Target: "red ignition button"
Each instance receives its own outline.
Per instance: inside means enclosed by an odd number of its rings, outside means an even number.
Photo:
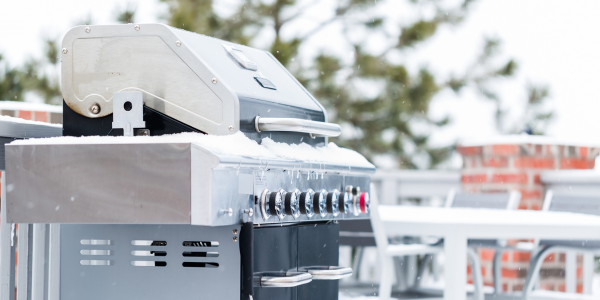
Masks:
[[[360,194],[359,199],[360,209],[362,213],[367,213],[369,212],[370,202],[369,194],[365,192]]]

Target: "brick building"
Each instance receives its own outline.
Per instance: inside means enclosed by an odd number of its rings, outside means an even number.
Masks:
[[[463,166],[461,179],[463,190],[467,192],[499,192],[511,190],[521,191],[522,197],[519,208],[538,210],[542,208],[545,190],[540,178],[542,172],[550,170],[588,169],[594,168],[595,160],[600,151],[600,144],[586,144],[540,136],[516,135],[496,137],[485,140],[463,141],[458,145],[458,152],[463,156]],[[505,251],[502,256],[502,286],[505,291],[518,291],[522,289],[527,271],[531,252]],[[548,290],[565,291],[564,272],[565,254],[559,254],[547,257],[540,276],[540,287]],[[479,252],[482,262],[482,271],[486,285],[493,285],[492,263],[494,254],[494,250],[480,248]],[[582,290],[580,271],[582,259],[578,258],[578,277],[577,292]],[[514,244],[519,241],[509,241]]]
[[[0,116],[6,116],[19,118],[34,121],[58,124],[62,124],[62,106],[52,105],[37,103],[33,103],[14,101],[0,101]],[[4,149],[2,148],[0,152],[4,156]]]
[[[58,124],[62,124],[62,106],[37,103],[22,102],[16,101],[0,101],[0,115],[20,118],[28,120]]]

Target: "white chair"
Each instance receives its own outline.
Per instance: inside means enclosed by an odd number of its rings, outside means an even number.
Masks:
[[[593,276],[593,256],[600,253],[600,241],[594,240],[572,240],[568,241],[560,240],[535,240],[533,247],[533,252],[528,273],[523,292],[523,298],[528,300],[534,297],[534,289],[538,280],[541,267],[545,258],[552,253],[561,252],[567,252],[567,262],[565,278],[567,286],[567,293],[561,293],[557,295],[552,295],[556,298],[569,299],[597,299],[590,295]],[[547,191],[542,210],[547,211],[571,212],[585,214],[600,215],[600,195],[595,196],[566,194],[556,194],[551,190]],[[584,253],[584,283],[584,291],[589,295],[574,294],[576,285],[576,272],[575,267],[576,261],[575,252]],[[544,293],[546,297],[551,297],[549,293]]]
[[[390,260],[394,257],[410,255],[421,255],[425,254],[425,261],[431,256],[443,251],[443,239],[432,245],[419,244],[399,245],[390,245],[388,242],[388,237],[385,233],[385,228],[379,218],[378,205],[378,200],[372,189],[371,214],[371,221],[378,249],[381,259],[381,272],[380,297],[387,296],[391,294],[391,273],[393,270],[393,264]],[[451,190],[444,205],[449,208],[456,207],[461,207],[495,209],[516,209],[520,201],[521,194],[515,190],[509,193],[457,193],[453,190]],[[473,282],[475,289],[474,294],[476,299],[484,299],[483,286],[483,277],[481,273],[481,269],[479,257],[474,248],[481,247],[491,247],[500,250],[507,243],[503,240],[495,240],[469,240],[469,246],[467,252],[472,269]],[[500,290],[500,267],[501,251],[496,251],[494,267],[494,284],[497,292]],[[417,277],[413,288],[418,288],[419,282],[422,277],[426,264],[422,263],[417,272]]]
[[[451,208],[477,208],[513,210],[517,209],[521,199],[521,193],[513,190],[508,193],[457,193],[453,190],[451,190],[444,206]],[[502,289],[501,284],[501,264],[502,250],[515,248],[511,247],[506,247],[506,240],[500,239],[471,239],[468,241],[469,249],[480,248],[491,248],[496,250],[493,263],[493,270],[494,290],[495,294],[499,294]],[[480,260],[477,255],[474,259]]]
[[[392,287],[392,280],[394,268],[393,258],[401,256],[426,254],[437,253],[443,251],[443,248],[422,244],[401,244],[397,245],[389,244],[385,228],[379,216],[377,195],[374,188],[371,188],[371,223],[375,237],[380,263],[380,276],[379,299],[388,299],[391,297]]]

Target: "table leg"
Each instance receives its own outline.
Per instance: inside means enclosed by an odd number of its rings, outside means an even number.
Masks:
[[[466,299],[466,292],[465,288],[467,279],[467,240],[465,236],[459,233],[455,233],[444,237],[444,249],[446,257],[445,261],[444,272],[445,283],[444,292],[444,300],[462,300]]]
[[[575,293],[576,291],[577,279],[576,275],[577,271],[577,253],[573,251],[566,252],[565,273],[565,277],[566,293]]]
[[[592,285],[594,274],[594,254],[592,253],[586,252],[585,254],[584,252],[583,263],[583,285],[584,289],[583,293],[587,295],[591,295],[592,293]]]

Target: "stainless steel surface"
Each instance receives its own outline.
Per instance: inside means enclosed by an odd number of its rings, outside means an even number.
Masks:
[[[175,41],[180,40],[169,26],[155,24],[148,24],[138,31],[131,31],[132,25],[90,26],[91,32],[86,34],[83,27],[76,27],[67,33],[63,41],[63,46],[70,51],[62,57],[62,84],[63,96],[67,104],[78,113],[91,118],[106,116],[112,113],[112,94],[121,91],[142,91],[145,105],[191,126],[211,134],[230,134],[227,126],[239,124],[238,100],[236,95],[226,84],[206,85],[216,75],[185,43],[177,48]],[[99,114],[92,114],[88,109],[95,102],[101,107]]]
[[[181,30],[160,24],[149,24],[137,25],[118,25],[78,26],[69,31],[63,39],[61,82],[63,97],[68,106],[81,115],[91,118],[102,117],[112,113],[112,94],[121,91],[139,91],[143,93],[145,105],[175,119],[207,133],[225,135],[233,133],[240,128],[239,98],[243,97],[325,113],[324,109],[288,71],[268,52]],[[241,50],[249,60],[260,67],[255,71],[244,68],[232,59],[223,45]],[[253,77],[267,78],[276,86],[277,90],[262,88]],[[97,114],[92,114],[89,109],[94,104],[98,104],[101,111]],[[235,131],[228,130],[231,125]],[[85,27],[91,28],[87,33]]]
[[[305,269],[307,273],[311,274],[313,280],[336,280],[352,276],[353,272],[352,268],[347,267],[331,266],[326,267],[309,267]]]
[[[60,296],[62,300],[143,299],[147,300],[166,299],[240,299],[240,251],[239,244],[231,240],[232,229],[240,229],[238,225],[213,227],[182,225],[122,225],[92,224],[88,225],[65,224],[61,226],[61,269]],[[112,245],[103,246],[81,245],[79,240],[92,237],[107,239],[113,241]],[[104,249],[113,251],[111,256],[103,256],[87,257],[80,254],[81,249]],[[165,241],[161,246],[132,245],[131,240]],[[131,251],[163,251],[165,256],[134,256]],[[110,265],[81,265],[80,260],[110,260],[114,262]],[[137,261],[136,265],[153,263],[162,260],[166,266],[133,266],[131,261]],[[185,252],[206,252],[206,257],[184,256]],[[200,242],[211,242],[210,248]],[[195,243],[184,243],[187,241],[198,241]]]
[[[29,252],[31,239],[30,231],[31,225],[21,223],[18,227],[18,248],[19,262],[17,265],[17,276],[16,280],[17,284],[17,300],[28,300],[28,295],[27,288],[30,283],[31,271],[29,264],[30,250]]]
[[[40,122],[36,123],[32,123],[22,122],[18,119],[12,121],[5,119],[0,120],[0,137],[19,138],[33,138],[54,137],[62,135],[62,125],[58,124],[45,124]],[[0,158],[0,159],[4,159],[4,157]]]
[[[325,193],[343,189],[348,185],[359,186],[368,193],[370,178],[375,169],[346,165],[324,164],[317,166],[311,163],[277,159],[267,160],[234,156],[217,155],[194,143],[142,143],[138,144],[121,144],[7,145],[7,199],[9,206],[7,210],[9,222],[28,223],[103,223],[150,224],[163,223],[214,226],[239,224],[249,217],[256,223],[281,223],[358,218],[368,218],[368,214],[360,213],[355,216],[353,210],[336,216],[327,213]],[[319,214],[301,214],[297,217],[285,214],[282,200],[278,216],[269,215],[267,197],[261,197],[261,192],[266,189],[282,194],[297,189],[303,193],[318,189],[317,203]],[[240,184],[240,179],[252,181],[250,189]],[[253,216],[248,216],[249,209],[253,209]],[[311,204],[315,207],[314,198]]]
[[[321,122],[290,118],[266,118],[257,116],[255,119],[255,129],[257,132],[266,131],[275,131],[298,132],[314,134],[321,136],[332,137],[338,137],[341,133],[341,127],[337,124]]]
[[[10,203],[8,210],[8,220],[17,220],[22,223],[190,223],[190,184],[190,144],[118,145],[94,145],[7,145],[7,183],[9,187],[6,200]]]
[[[46,288],[45,266],[48,262],[46,260],[46,250],[47,252],[46,238],[47,224],[33,224],[32,253],[32,269],[31,292],[31,300],[44,300],[45,296],[44,296]]]
[[[248,59],[248,58],[243,52],[243,51],[238,48],[223,44],[223,46],[226,50],[230,56],[232,58],[241,66],[246,69],[253,71],[257,71],[258,68],[256,64]]]
[[[301,285],[308,283],[312,281],[312,275],[306,272],[288,272],[283,276],[260,276],[260,285],[263,287],[293,287]]]
[[[49,240],[48,263],[48,292],[48,300],[60,300],[60,261],[61,257],[60,252],[61,252],[60,245],[60,224],[49,224]]]
[[[138,128],[142,128],[146,126],[143,117],[143,96],[141,92],[137,91],[133,91],[129,92],[118,92],[113,94],[113,118],[112,127],[113,129],[118,128],[123,129],[124,136],[133,136],[134,129]]]
[[[1,189],[0,220],[0,300],[14,300],[14,268],[15,264],[14,257],[15,249],[13,239],[14,231],[14,224],[10,224],[7,220],[6,214],[7,202],[5,201],[6,197],[6,188]],[[0,172],[0,181],[2,187],[6,186],[6,172]]]

